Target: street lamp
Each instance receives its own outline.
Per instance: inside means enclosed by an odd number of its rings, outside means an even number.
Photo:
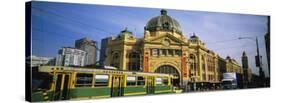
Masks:
[[[265,75],[262,68],[262,60],[261,62],[262,58],[261,60],[262,56],[260,56],[259,49],[258,41],[258,37],[254,38],[255,37],[240,37],[237,39],[248,39],[252,40],[256,42],[257,54],[256,58],[255,56],[256,63],[256,67],[259,67],[259,75],[262,80],[263,83],[264,81],[263,80],[265,76]]]

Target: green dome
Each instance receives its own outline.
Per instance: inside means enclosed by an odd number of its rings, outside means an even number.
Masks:
[[[182,34],[181,27],[179,23],[174,19],[171,17],[167,15],[167,11],[162,9],[161,11],[161,15],[156,17],[154,17],[148,21],[148,22],[145,27],[145,30],[152,31],[160,30],[169,31],[173,31],[173,30],[178,33],[181,34]]]
[[[199,37],[195,35],[195,33],[193,33],[193,34],[190,38],[190,39],[195,40],[199,40]]]

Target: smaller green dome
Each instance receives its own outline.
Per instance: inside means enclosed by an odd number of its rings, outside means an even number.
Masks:
[[[194,39],[199,40],[199,37],[195,35],[195,33],[193,33],[193,35],[189,38],[191,39],[193,39],[196,40]]]

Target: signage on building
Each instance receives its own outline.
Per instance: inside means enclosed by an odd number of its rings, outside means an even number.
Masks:
[[[147,72],[148,72],[148,71],[149,65],[148,67],[149,61],[149,53],[147,52],[145,52],[144,57],[144,70],[142,71]]]
[[[182,74],[183,80],[187,80],[188,78],[188,74],[186,62],[187,60],[186,53],[183,53],[182,58]]]

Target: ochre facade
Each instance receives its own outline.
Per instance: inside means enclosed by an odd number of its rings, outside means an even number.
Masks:
[[[137,38],[133,36],[132,32],[126,29],[122,31],[114,38],[108,41],[106,52],[106,58],[103,62],[104,64],[116,67],[123,70],[135,71],[164,73],[172,74],[178,77],[178,81],[174,80],[179,84],[185,85],[189,83],[199,83],[203,85],[203,83],[219,83],[220,79],[220,75],[218,59],[219,57],[216,53],[206,48],[204,43],[194,34],[189,38],[185,37],[181,30],[179,23],[174,19],[167,15],[167,10],[161,10],[161,15],[150,19],[144,28],[144,34],[142,38]]]

